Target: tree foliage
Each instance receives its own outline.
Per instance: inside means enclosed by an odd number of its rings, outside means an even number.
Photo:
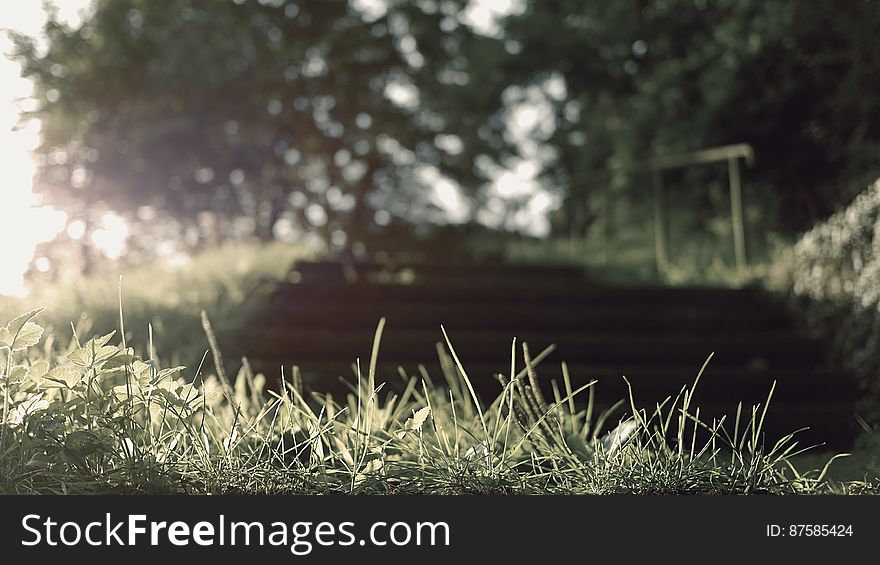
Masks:
[[[563,77],[567,95],[556,103],[556,130],[550,141],[558,150],[546,169],[548,177],[576,192],[603,183],[632,184],[639,163],[648,158],[732,143],[750,142],[756,150],[757,168],[748,176],[772,226],[786,230],[801,230],[852,198],[880,169],[876,156],[880,139],[880,101],[872,95],[880,86],[880,3],[862,0],[831,3],[746,0],[626,0],[618,2],[582,2],[567,0],[533,0],[522,14],[506,19],[508,40],[518,42],[522,53],[509,61],[510,76],[523,83],[542,83],[549,76]],[[692,181],[704,185],[706,178],[696,173]]]
[[[250,231],[269,239],[280,217],[330,236],[343,229],[350,241],[363,239],[397,217],[421,224],[444,219],[430,186],[442,174],[468,193],[474,218],[492,164],[506,166],[521,156],[541,162],[543,187],[565,195],[569,226],[584,209],[587,225],[602,212],[593,198],[597,188],[628,189],[631,206],[646,200],[639,166],[649,157],[742,142],[754,145],[758,165],[746,175],[748,216],[781,231],[800,231],[851,199],[880,169],[876,158],[880,137],[880,100],[871,94],[880,88],[880,3],[869,0],[830,3],[746,0],[623,0],[619,1],[525,0],[502,21],[496,34],[481,35],[464,22],[469,0],[388,0],[381,2],[314,0],[97,0],[93,14],[75,29],[49,19],[47,48],[19,35],[17,57],[37,86],[44,129],[39,186],[53,200],[84,211],[101,203],[133,213],[144,205],[221,236]],[[712,208],[705,186],[723,175],[718,169],[682,173],[691,190],[677,193],[684,203]],[[552,112],[515,139],[505,118],[521,103],[548,105]]]
[[[329,235],[343,226],[351,239],[361,239],[393,217],[442,218],[419,172],[432,166],[467,190],[481,184],[470,160],[485,144],[475,134],[490,102],[484,90],[466,89],[471,58],[491,59],[499,49],[491,39],[478,36],[449,16],[460,12],[462,2],[389,2],[382,11],[360,10],[357,2],[314,0],[148,0],[100,0],[80,27],[70,28],[51,17],[46,27],[48,47],[43,53],[34,39],[17,36],[17,56],[24,64],[24,75],[34,80],[42,103],[35,113],[44,123],[40,187],[54,201],[82,208],[101,203],[131,213],[147,205],[184,222],[221,235],[252,231],[267,239],[281,216]]]

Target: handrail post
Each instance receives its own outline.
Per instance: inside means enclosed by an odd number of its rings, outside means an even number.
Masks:
[[[605,182],[602,189],[603,203],[602,223],[603,255],[605,265],[611,264],[611,215],[612,213],[609,183]]]
[[[745,244],[744,225],[740,176],[738,163],[738,159],[732,156],[728,158],[728,163],[731,205],[731,215],[736,265],[738,270],[743,269],[747,263]]]
[[[665,211],[662,175],[660,170],[655,169],[652,175],[653,181],[654,225],[655,247],[655,255],[657,266],[658,274],[663,275],[667,272],[668,260],[666,230],[664,212]]]

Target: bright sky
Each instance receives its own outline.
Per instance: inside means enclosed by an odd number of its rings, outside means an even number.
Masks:
[[[68,225],[67,214],[44,205],[34,193],[32,184],[35,167],[31,153],[39,143],[39,122],[19,124],[19,114],[26,105],[32,92],[31,84],[20,76],[20,67],[5,56],[11,51],[12,43],[5,33],[0,33],[0,99],[0,165],[3,171],[3,183],[0,187],[0,294],[20,295],[25,292],[23,275],[33,259],[36,245],[51,240],[64,228],[74,240],[82,236],[82,222],[74,221]],[[108,213],[99,219],[99,225],[91,236],[92,243],[109,258],[119,258],[124,250],[128,227],[119,215]],[[42,2],[30,1],[18,3],[14,10],[0,11],[0,29],[16,30],[33,36],[39,34],[45,18]],[[80,11],[90,5],[90,0],[53,0],[63,21],[74,24],[80,19]]]
[[[39,126],[35,122],[19,128],[20,101],[31,94],[31,85],[27,80],[20,78],[20,66],[6,58],[13,44],[3,32],[0,36],[0,107],[0,165],[3,171],[3,181],[0,187],[0,294],[20,294],[24,292],[23,274],[33,258],[35,245],[53,238],[66,225],[66,214],[43,205],[32,191],[34,164],[30,153],[38,143]],[[17,2],[15,8],[0,11],[0,28],[21,31],[31,35],[39,32],[45,17],[41,2]],[[87,4],[89,0],[56,0],[62,17],[73,19],[77,10]]]

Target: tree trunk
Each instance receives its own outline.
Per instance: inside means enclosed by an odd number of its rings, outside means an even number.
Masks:
[[[83,222],[84,226],[83,233],[79,241],[81,256],[81,267],[83,275],[89,275],[93,273],[95,269],[95,265],[92,247],[90,240],[93,230],[93,225],[87,213],[83,215]]]
[[[372,219],[369,215],[370,209],[366,202],[366,198],[374,181],[374,175],[380,168],[380,164],[376,161],[372,161],[365,175],[356,185],[352,194],[355,198],[355,204],[349,225],[346,230],[347,237],[345,247],[347,253],[350,253],[354,244],[359,241],[365,244],[369,234],[369,229],[372,224]]]

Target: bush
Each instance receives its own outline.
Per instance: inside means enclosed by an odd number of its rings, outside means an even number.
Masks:
[[[872,421],[880,420],[880,179],[859,196],[847,207],[804,234],[793,248],[788,275],[790,286],[808,326],[816,333],[828,338],[836,354],[847,368],[855,372],[868,394],[861,408]]]

